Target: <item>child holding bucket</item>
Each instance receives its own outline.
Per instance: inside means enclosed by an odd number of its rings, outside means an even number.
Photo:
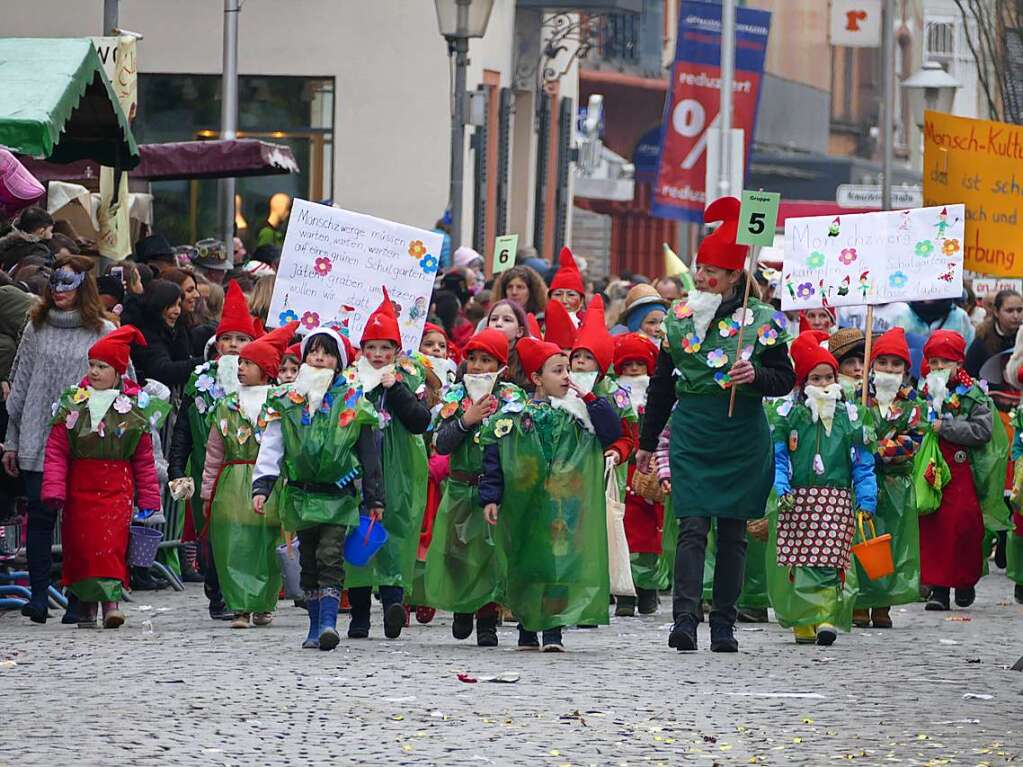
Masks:
[[[295,321],[273,331],[242,347],[239,353],[238,374],[240,389],[220,401],[215,408],[208,440],[201,492],[210,529],[210,538],[221,589],[227,608],[236,615],[231,628],[244,629],[252,625],[269,626],[282,581],[275,549],[280,535],[280,520],[276,514],[255,514],[249,501],[253,467],[259,450],[259,418],[270,391],[269,383],[277,374],[282,354],[300,323]]]
[[[919,598],[920,564],[919,530],[912,481],[913,460],[926,429],[923,405],[908,376],[911,363],[910,351],[902,328],[893,328],[882,335],[873,343],[870,359],[870,379],[868,393],[868,406],[877,440],[874,448],[878,487],[877,510],[873,520],[878,535],[891,534],[895,573],[879,579],[870,579],[857,561],[859,593],[852,621],[856,627],[892,628],[890,606],[916,602]]]
[[[346,582],[351,609],[351,621],[348,632],[349,638],[367,638],[369,633],[372,590],[377,587],[384,612],[384,630],[386,638],[397,639],[406,623],[405,594],[411,595],[422,519],[426,504],[428,464],[423,434],[431,423],[430,409],[424,404],[426,371],[421,363],[399,353],[402,341],[396,313],[385,287],[382,302],[369,318],[361,338],[361,355],[351,373],[379,415],[382,435],[381,456],[384,480],[387,486],[388,512],[383,522],[388,535],[387,541],[369,566],[349,569]]]
[[[837,641],[837,628],[850,629],[856,589],[845,581],[850,574],[850,551],[854,530],[854,498],[861,514],[870,517],[876,508],[877,487],[869,434],[857,404],[844,402],[841,387],[837,380],[839,365],[831,353],[819,345],[827,336],[816,330],[802,333],[790,348],[800,393],[778,406],[773,429],[775,460],[774,488],[779,501],[776,528],[776,567],[770,580],[771,598],[780,625],[793,628],[796,643],[830,645]]]
[[[498,601],[503,591],[503,575],[495,547],[493,529],[484,519],[479,507],[479,486],[483,473],[484,449],[476,437],[484,424],[499,408],[520,407],[525,403],[525,394],[512,383],[499,384],[498,395],[492,394],[499,374],[508,361],[508,339],[499,330],[485,329],[473,336],[464,346],[465,372],[459,381],[444,393],[435,435],[438,454],[450,456],[450,472],[434,525],[434,533],[426,560],[425,586],[428,603],[435,607],[453,612],[452,635],[461,640],[471,636],[475,614],[477,644],[482,647],[497,646]]]
[[[479,438],[484,447],[483,475],[478,489],[486,520],[497,526],[498,550],[506,570],[505,604],[520,621],[518,646],[523,649],[540,648],[536,632],[543,631],[543,652],[563,652],[562,627],[568,624],[607,625],[609,584],[604,481],[604,450],[621,437],[621,421],[607,400],[590,393],[582,394],[570,378],[568,357],[556,344],[525,337],[516,344],[524,373],[529,377],[532,399],[527,405],[511,407],[485,422]]]
[[[1008,528],[1008,508],[1004,502],[1004,484],[1008,454],[1008,439],[991,399],[961,367],[965,358],[965,340],[955,331],[939,330],[932,333],[923,347],[924,362],[922,394],[926,397],[931,428],[938,437],[938,446],[952,478],[941,490],[941,501],[938,510],[920,517],[921,581],[932,588],[926,610],[945,611],[950,609],[950,591],[955,588],[955,603],[961,607],[969,607],[975,599],[975,586],[983,573],[983,543],[986,529],[1003,530]]]
[[[300,545],[300,584],[305,593],[310,627],[302,648],[332,650],[339,642],[336,624],[344,575],[343,551],[347,529],[359,526],[360,499],[353,480],[361,474],[361,502],[370,515],[378,519],[383,515],[384,493],[376,435],[379,418],[354,378],[341,374],[353,357],[349,342],[330,327],[320,327],[306,336],[301,345],[303,363],[293,384],[272,390],[261,419],[263,430],[253,475],[252,493],[254,510],[260,514],[280,475],[286,481],[278,495],[277,509],[285,530],[298,533]]]
[[[65,390],[59,399],[46,445],[41,501],[50,508],[62,508],[63,582],[80,601],[78,628],[96,629],[98,605],[102,605],[103,627],[113,629],[123,624],[125,618],[118,606],[130,577],[126,560],[134,498],[145,512],[161,508],[149,427],[160,422],[166,411],[150,411],[151,399],[133,382],[124,378],[132,343],[146,345],[144,337],[134,326],[125,325],[96,342],[90,349],[88,373],[78,386]]]

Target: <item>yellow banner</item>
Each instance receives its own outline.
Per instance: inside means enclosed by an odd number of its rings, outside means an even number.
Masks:
[[[965,269],[984,274],[1006,277],[1023,277],[1023,239],[1021,235],[1019,210],[1023,201],[1023,126],[960,117],[928,110],[925,115],[924,144],[924,206],[962,203],[966,204]]]

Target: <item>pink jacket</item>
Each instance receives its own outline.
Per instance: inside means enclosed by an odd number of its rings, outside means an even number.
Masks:
[[[670,480],[671,476],[669,454],[671,435],[670,423],[664,427],[658,439],[658,445],[654,455],[657,477],[659,481]]]
[[[225,451],[223,438],[219,429],[215,427],[210,430],[207,443],[200,495],[203,500],[207,501],[211,499],[215,483],[223,463]]]

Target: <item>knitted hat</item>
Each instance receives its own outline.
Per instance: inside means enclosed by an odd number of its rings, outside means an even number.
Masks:
[[[584,350],[590,352],[596,360],[599,374],[604,376],[613,362],[614,343],[607,329],[605,321],[603,299],[598,295],[592,298],[572,348],[573,353],[578,350]]]
[[[741,201],[734,197],[725,197],[717,199],[707,207],[704,214],[705,223],[720,221],[724,222],[700,243],[697,256],[697,264],[734,271],[744,269],[748,247],[736,244],[736,239]]]
[[[119,375],[124,375],[127,369],[132,343],[144,347],[148,345],[141,332],[134,325],[123,325],[108,334],[93,344],[88,351],[88,359],[101,361],[113,367]]]
[[[507,364],[509,351],[507,338],[504,333],[493,329],[484,329],[473,336],[465,345],[462,353],[467,356],[470,351],[476,350],[487,354],[497,360],[503,365]]]
[[[644,336],[638,333],[629,333],[616,337],[614,348],[614,365],[616,374],[621,375],[625,363],[635,361],[643,363],[646,367],[648,375],[653,375],[656,364],[658,349],[656,345]]]
[[[299,321],[293,321],[268,333],[242,347],[239,353],[239,358],[248,360],[258,365],[269,378],[276,378],[283,357],[289,342],[294,335],[299,325]]]
[[[532,338],[520,338],[515,347],[522,368],[527,378],[541,371],[545,362],[552,357],[566,353],[555,344]]]
[[[237,281],[231,280],[226,291],[221,318],[215,332],[216,339],[229,332],[237,332],[245,335],[253,339],[258,335],[244,295]]]
[[[828,340],[828,349],[840,363],[847,357],[858,356],[863,357],[865,353],[865,337],[863,331],[856,328],[843,328],[832,334]]]
[[[572,251],[567,247],[563,247],[560,254],[559,267],[549,287],[550,292],[561,289],[575,291],[581,295],[585,295],[585,287],[579,270],[573,257]]]
[[[938,358],[951,360],[961,364],[965,358],[965,340],[959,333],[949,330],[936,330],[930,335],[923,348],[923,355],[924,359]]]
[[[837,361],[831,353],[820,344],[828,339],[828,335],[820,331],[809,331],[800,334],[793,343],[790,350],[790,354],[793,360],[798,385],[802,386],[813,369],[822,364],[831,367],[836,374],[839,366]]]
[[[376,310],[371,314],[362,335],[360,345],[373,341],[383,340],[392,341],[400,348],[402,343],[401,335],[398,323],[398,319],[386,288],[383,287],[383,300]]]
[[[563,305],[558,301],[550,301],[546,307],[544,340],[558,345],[560,349],[568,350],[572,349],[576,338],[577,332],[574,322]]]
[[[325,326],[320,326],[305,336],[302,340],[300,346],[301,358],[299,359],[304,360],[307,348],[311,339],[318,335],[326,335],[334,339],[343,358],[339,360],[339,368],[346,368],[354,359],[355,355],[355,351],[351,343],[348,338],[342,335],[332,328]]]
[[[870,362],[871,366],[879,356],[886,355],[898,357],[906,363],[907,368],[912,367],[910,352],[906,338],[904,329],[900,327],[893,327],[878,338],[874,343],[872,347]]]

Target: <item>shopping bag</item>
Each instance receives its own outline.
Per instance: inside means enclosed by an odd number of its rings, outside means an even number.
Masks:
[[[609,458],[605,464],[606,513],[609,566],[609,577],[611,593],[617,596],[636,596],[632,575],[629,550],[624,527],[625,506],[621,498],[615,471],[615,465]]]
[[[277,555],[282,575],[284,594],[284,598],[293,600],[306,598],[300,584],[299,543],[298,539],[294,538],[277,547]]]
[[[929,430],[925,435],[914,461],[913,480],[918,514],[922,516],[935,512],[941,505],[943,487],[951,480],[951,474],[948,466],[941,453],[937,434]]]

